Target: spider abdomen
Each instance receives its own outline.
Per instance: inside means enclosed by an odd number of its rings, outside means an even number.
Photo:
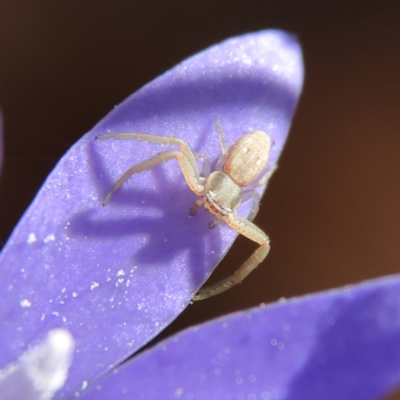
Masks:
[[[229,151],[224,166],[224,171],[236,182],[243,187],[255,180],[258,175],[264,170],[267,164],[271,146],[271,140],[268,134],[262,131],[253,131],[242,137],[235,143]]]

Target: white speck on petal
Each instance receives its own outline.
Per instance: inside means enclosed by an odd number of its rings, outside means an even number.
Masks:
[[[28,235],[27,244],[29,244],[33,243],[37,241],[37,237],[36,237],[35,233],[31,232],[33,233],[31,233]]]
[[[48,243],[55,240],[55,238],[54,234],[49,234],[49,235],[45,237],[44,242],[45,243],[47,244]]]
[[[88,386],[88,381],[84,380],[86,381],[83,381],[81,386],[81,390],[85,390]]]
[[[74,341],[70,332],[64,329],[54,329],[49,332],[42,342],[31,348],[21,355],[18,360],[8,364],[0,372],[0,392],[3,399],[27,399],[50,400],[56,391],[60,389],[64,384],[68,376],[68,370],[71,364],[74,347]]]
[[[92,290],[98,287],[99,285],[99,283],[94,281],[93,281],[90,287],[91,291]]]
[[[123,270],[119,270],[116,275],[119,276],[124,276],[125,275],[125,271]]]
[[[24,308],[28,307],[27,308],[31,307],[32,303],[28,300],[26,299],[24,299],[20,301],[20,306]]]

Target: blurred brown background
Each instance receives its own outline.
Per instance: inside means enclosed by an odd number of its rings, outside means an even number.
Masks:
[[[0,102],[4,115],[6,155],[0,187],[0,243],[4,243],[47,175],[65,151],[113,107],[144,84],[190,55],[231,36],[273,27],[285,29],[297,34],[303,46],[306,72],[304,91],[279,168],[272,180],[256,221],[272,238],[272,250],[264,264],[236,289],[212,299],[191,305],[164,334],[170,334],[186,326],[236,310],[267,302],[350,284],[400,271],[400,1],[240,0],[139,0],[87,0],[56,2],[52,0],[0,0]],[[255,245],[244,239],[239,239],[216,273],[215,280],[226,275],[254,250]]]

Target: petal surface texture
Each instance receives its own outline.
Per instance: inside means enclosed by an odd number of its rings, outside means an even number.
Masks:
[[[141,132],[184,139],[194,151],[208,155],[213,166],[221,152],[213,119],[218,119],[226,135],[228,148],[240,137],[253,130],[267,131],[273,142],[269,166],[275,165],[288,133],[291,121],[301,90],[303,79],[303,66],[300,46],[294,37],[282,31],[270,30],[229,39],[188,59],[145,86],[116,107],[88,133],[70,149],[57,165],[12,234],[0,257],[0,368],[13,361],[31,345],[42,341],[51,329],[64,328],[71,332],[75,345],[75,352],[66,385],[54,398],[66,398],[108,371],[145,344],[181,313],[193,296],[228,250],[238,234],[223,224],[210,232],[208,225],[214,218],[202,208],[195,217],[189,217],[189,209],[197,198],[189,189],[175,160],[135,175],[115,194],[107,206],[102,206],[103,199],[114,183],[129,167],[171,148],[132,140],[95,140],[95,136],[108,133]],[[249,201],[241,207],[240,214],[245,215],[251,210]]]
[[[368,400],[381,399],[400,385],[400,275],[368,282],[351,287],[303,297],[265,307],[237,313],[185,331],[163,342],[124,365],[106,380],[82,396],[82,400],[163,399],[177,399],[215,400],[226,399],[288,400],[306,399],[311,400]]]

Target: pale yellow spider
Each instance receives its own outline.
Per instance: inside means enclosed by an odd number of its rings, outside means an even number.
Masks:
[[[243,263],[233,275],[213,285],[203,288],[194,296],[192,300],[199,300],[207,298],[225,291],[239,283],[264,260],[270,249],[268,236],[264,232],[251,222],[258,211],[260,197],[255,188],[265,184],[274,171],[275,167],[270,168],[258,181],[254,181],[266,167],[269,159],[272,143],[269,135],[261,130],[253,131],[242,137],[228,150],[226,144],[224,134],[218,121],[215,120],[221,148],[221,155],[216,164],[215,171],[210,173],[210,162],[203,154],[193,152],[187,143],[180,138],[159,136],[145,133],[121,133],[100,135],[95,139],[132,139],[164,145],[174,145],[179,146],[180,150],[164,151],[149,159],[131,167],[116,182],[103,201],[103,206],[109,202],[113,193],[121,187],[132,175],[148,169],[174,158],[177,160],[188,186],[197,195],[202,197],[192,205],[190,213],[194,215],[201,204],[218,218],[210,224],[210,228],[214,227],[224,220],[234,230],[260,245],[247,261]],[[248,220],[236,214],[238,206],[253,197],[253,204]],[[204,177],[200,176],[197,158],[202,160]]]

